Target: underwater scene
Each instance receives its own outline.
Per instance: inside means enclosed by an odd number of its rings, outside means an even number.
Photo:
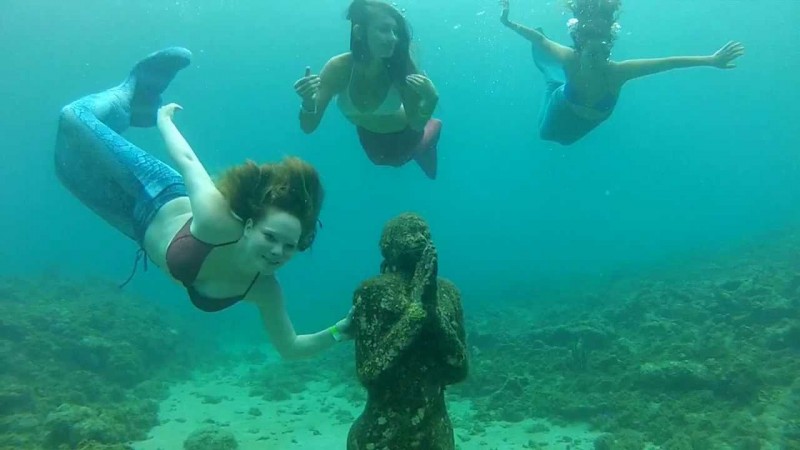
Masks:
[[[0,450],[800,450],[800,136],[794,123],[800,112],[794,21],[800,18],[800,2],[605,0],[298,0],[287,2],[251,0],[91,1],[5,0],[0,8],[0,133],[5,164],[0,165],[4,214],[0,266]]]

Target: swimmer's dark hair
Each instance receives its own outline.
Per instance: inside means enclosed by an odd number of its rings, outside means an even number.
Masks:
[[[621,6],[621,0],[566,0],[566,5],[572,12],[577,23],[570,27],[570,33],[577,51],[581,51],[582,44],[588,39],[600,39],[607,44],[609,54],[616,38],[615,26]]]
[[[393,55],[385,59],[385,63],[392,81],[396,83],[404,83],[406,75],[418,73],[418,69],[411,56],[410,45],[412,38],[412,33],[409,25],[400,11],[387,3],[376,0],[353,0],[348,9],[346,17],[351,23],[350,49],[354,59],[360,62],[367,62],[371,57],[365,35],[358,35],[355,31],[355,25],[361,25],[362,31],[368,27],[372,14],[379,11],[386,13],[395,19],[398,25],[398,40]]]
[[[216,182],[216,186],[229,203],[232,211],[245,221],[249,219],[256,221],[263,217],[271,206],[294,216],[300,221],[302,229],[298,249],[303,251],[311,247],[316,236],[318,220],[324,197],[324,191],[316,169],[308,163],[296,157],[286,157],[279,163],[257,164],[250,160],[226,170]]]

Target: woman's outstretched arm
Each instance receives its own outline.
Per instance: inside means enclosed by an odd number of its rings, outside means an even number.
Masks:
[[[730,41],[713,55],[705,56],[680,56],[661,58],[627,60],[616,63],[617,72],[623,83],[629,80],[680,68],[699,67],[714,67],[722,69],[731,69],[735,67],[734,60],[744,54],[744,47],[741,43]]]
[[[500,20],[503,25],[512,30],[536,46],[551,57],[563,64],[572,56],[574,51],[570,48],[557,43],[549,39],[540,30],[528,28],[509,19],[509,0],[501,0],[502,11]]]

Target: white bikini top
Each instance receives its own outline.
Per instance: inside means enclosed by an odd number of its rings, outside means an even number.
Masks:
[[[353,119],[366,116],[386,116],[395,115],[403,109],[402,98],[397,88],[392,84],[388,90],[386,96],[380,105],[372,111],[361,111],[353,102],[350,93],[352,78],[352,72],[346,88],[337,96],[337,104],[342,113],[349,119]]]

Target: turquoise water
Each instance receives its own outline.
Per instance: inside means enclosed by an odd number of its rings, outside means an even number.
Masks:
[[[784,1],[625,2],[614,59],[712,53],[729,40],[741,40],[748,50],[735,70],[684,69],[629,83],[612,118],[580,142],[567,148],[537,139],[536,122],[543,86],[525,42],[498,23],[499,8],[494,1],[407,0],[399,4],[414,29],[416,60],[436,84],[441,98],[436,116],[444,121],[438,179],[431,183],[413,164],[399,169],[372,166],[363,154],[351,125],[332,107],[314,135],[304,135],[296,124],[299,101],[291,86],[307,65],[318,71],[329,57],[347,50],[348,34],[344,1],[110,1],[59,2],[4,0],[0,9],[0,133],[5,161],[0,167],[4,216],[0,275],[38,276],[43,273],[124,281],[132,266],[136,247],[87,211],[56,181],[51,163],[59,108],[78,97],[118,84],[138,58],[164,46],[181,45],[193,51],[193,62],[171,85],[164,98],[184,105],[178,124],[208,168],[215,171],[248,158],[269,162],[290,153],[308,160],[319,169],[328,194],[321,218],[324,225],[313,251],[297,258],[280,275],[297,330],[310,331],[326,326],[345,314],[357,283],[376,273],[381,259],[376,245],[384,222],[400,212],[414,210],[428,219],[441,256],[440,272],[460,286],[467,316],[487,305],[531,305],[532,310],[549,301],[536,293],[584,283],[601,283],[652,271],[672,261],[699,258],[788,229],[798,224],[797,112],[800,99],[796,78],[794,21],[800,17],[800,3]],[[183,292],[154,270],[137,275],[128,292],[222,332],[232,341],[264,344],[258,321],[251,310],[242,309],[211,318],[192,311]],[[513,1],[512,19],[530,26],[542,26],[552,38],[567,43],[564,9],[555,2]],[[163,158],[167,157],[155,130],[132,130],[126,137]]]

